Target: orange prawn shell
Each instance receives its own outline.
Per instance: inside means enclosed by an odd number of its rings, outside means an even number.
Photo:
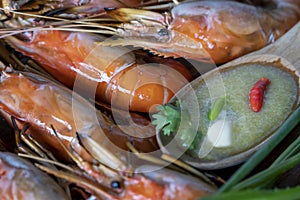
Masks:
[[[0,152],[0,195],[2,200],[18,199],[19,200],[28,200],[26,199],[37,200],[42,199],[49,200],[54,198],[57,199],[63,199],[67,200],[69,199],[62,189],[58,185],[52,178],[44,173],[38,169],[32,164],[14,154],[6,152]],[[47,188],[44,187],[47,186]]]
[[[228,61],[241,56],[252,51],[258,50],[277,39],[292,27],[300,18],[300,6],[299,2],[291,0],[274,0],[269,2],[275,4],[276,9],[268,8],[268,5],[263,7],[257,7],[241,3],[228,1],[221,2],[215,1],[209,1],[191,2],[183,3],[171,10],[172,17],[172,21],[169,28],[170,31],[174,31],[174,35],[181,34],[185,35],[190,39],[195,40],[195,44],[200,41],[202,47],[214,62],[218,64],[228,62]],[[197,51],[195,48],[195,55],[185,56],[189,58],[200,60],[204,58],[197,57]],[[176,41],[175,35],[173,43],[181,43],[184,41]],[[292,12],[297,10],[297,14]]]
[[[174,185],[172,186],[168,184],[160,184],[150,179],[143,177],[137,175],[137,178],[132,178],[128,181],[125,183],[126,191],[124,195],[121,199],[124,200],[128,200],[137,199],[141,196],[141,199],[151,199],[156,200],[161,199],[168,200],[179,199],[190,200],[194,200],[207,195],[210,193],[208,192],[203,190],[199,190],[194,187],[188,185],[180,186],[179,185],[174,187]]]
[[[111,99],[111,105],[124,108],[127,106],[129,110],[142,111],[155,111],[155,106],[160,104],[164,104],[168,102],[180,88],[182,86],[188,83],[187,79],[183,78],[181,74],[170,67],[155,65],[144,64],[146,65],[134,65],[130,67],[123,71],[113,78],[111,83],[106,94],[107,100]],[[128,92],[122,92],[119,90],[126,91]]]
[[[121,108],[142,112],[149,112],[149,109],[156,104],[164,104],[182,87],[192,79],[191,73],[181,64],[172,62],[166,65],[161,70],[157,65],[153,66],[149,64],[148,67],[136,63],[136,59],[133,53],[120,48],[110,47],[104,47],[96,44],[103,39],[93,35],[81,33],[74,33],[59,31],[34,31],[31,41],[24,42],[12,37],[8,39],[11,45],[18,50],[37,61],[41,66],[58,80],[67,86],[72,88],[75,82],[80,80],[80,84],[76,85],[76,90],[84,95],[92,90],[96,87],[95,94],[96,99],[108,103],[114,104]],[[145,79],[151,84],[145,84]],[[141,80],[143,85],[140,87]]]
[[[131,45],[147,49],[161,56],[178,58],[183,57],[187,59],[192,59],[204,62],[213,62],[217,64],[222,64],[229,61],[246,54],[259,49],[275,41],[299,21],[300,17],[300,3],[296,0],[283,0],[255,1],[250,4],[227,0],[223,1],[187,1],[175,6],[167,13],[162,14],[146,10],[139,9],[121,8],[107,11],[108,15],[122,22],[116,34],[121,37],[108,41],[104,41],[103,45]]]
[[[255,50],[267,45],[267,38],[260,32],[261,28],[259,24],[259,16],[262,13],[258,13],[255,7],[234,2],[226,2],[222,4],[221,2],[214,2],[202,1],[204,2],[199,2],[183,4],[173,9],[172,14],[173,19],[169,30],[185,35],[189,38],[195,40],[195,43],[201,43],[202,47],[213,62],[218,63],[223,63],[228,61],[233,58],[239,57],[249,51],[250,49]],[[204,59],[200,53],[197,58],[197,50],[195,50],[194,58],[192,54],[187,57],[199,60]],[[183,41],[177,41],[181,43]]]
[[[30,127],[29,132],[36,140],[47,148],[53,151],[62,160],[68,160],[69,156],[65,152],[58,140],[51,127],[52,124],[60,139],[67,147],[71,147],[86,161],[92,161],[91,157],[79,143],[76,137],[76,132],[84,133],[90,136],[98,143],[104,146],[110,144],[110,149],[116,153],[122,153],[122,149],[127,150],[126,142],[131,141],[134,146],[145,152],[150,152],[158,149],[154,136],[145,138],[148,133],[145,133],[143,138],[135,137],[125,134],[119,127],[114,124],[106,117],[100,113],[96,112],[90,104],[86,100],[75,94],[66,88],[62,87],[36,75],[28,74],[24,75],[17,73],[9,73],[2,72],[0,82],[0,113],[11,123],[10,117],[13,116],[16,118],[19,128],[23,127],[25,123],[29,123]]]
[[[31,133],[36,140],[46,147],[51,149],[55,152],[60,152],[58,155],[60,159],[65,159],[69,157],[63,149],[50,127],[51,123],[54,126],[63,143],[68,147],[70,146],[76,136],[75,134],[76,130],[74,130],[75,125],[70,123],[75,123],[72,119],[73,117],[69,110],[69,106],[63,106],[65,99],[60,97],[60,92],[65,92],[49,85],[42,86],[39,82],[35,82],[31,79],[17,74],[2,74],[1,78],[0,89],[1,89],[0,110],[1,114],[6,118],[8,122],[11,122],[10,116],[14,116],[17,120],[18,127],[22,128],[26,122],[30,124],[29,132]],[[77,148],[76,150],[85,159],[91,161],[91,157],[81,148]],[[73,144],[76,149],[76,142]],[[60,103],[58,104],[58,99],[60,99]]]
[[[194,200],[210,194],[215,192],[217,188],[214,185],[208,184],[194,177],[176,172],[166,168],[157,168],[157,166],[150,166],[146,165],[140,167],[136,169],[136,173],[134,177],[129,178],[124,180],[124,187],[126,188],[122,194],[120,199],[124,199],[128,200],[135,199],[149,199],[154,200],[159,199],[170,200],[177,199]]]

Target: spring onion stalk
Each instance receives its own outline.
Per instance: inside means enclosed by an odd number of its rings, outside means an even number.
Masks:
[[[287,164],[286,161],[293,156],[294,156],[300,152],[300,136],[298,136],[298,138],[291,144],[285,149],[285,151],[280,154],[277,158],[271,165],[269,168],[276,169],[276,168],[279,164],[283,163]],[[272,178],[268,180],[265,180],[265,183],[262,184],[258,187],[262,188],[266,188],[271,185],[276,181],[274,178]]]
[[[253,190],[235,191],[223,193],[215,196],[216,195],[201,198],[201,200],[280,200],[284,199],[293,200],[298,200],[300,196],[300,186],[296,186],[298,187],[284,189],[264,190]]]
[[[277,165],[282,162],[283,162],[288,158],[296,154],[297,153],[299,153],[300,149],[300,136],[290,145],[289,145],[287,149],[279,155],[277,159],[272,163],[271,167],[273,167]]]
[[[300,163],[300,154],[297,154],[274,167],[271,167],[252,176],[244,181],[243,181],[232,187],[231,191],[237,191],[245,189],[249,189],[259,187],[263,184],[264,184],[276,179],[276,177],[277,177],[287,171],[294,167]]]
[[[224,192],[229,191],[237,184],[248,175],[252,172],[252,171],[262,160],[266,158],[269,153],[284,139],[290,132],[300,121],[300,107],[298,107],[292,114],[283,124],[273,135],[268,142],[265,143],[261,149],[257,151],[254,155],[235,172],[227,182],[227,183],[222,186],[216,193],[216,194],[220,194]]]

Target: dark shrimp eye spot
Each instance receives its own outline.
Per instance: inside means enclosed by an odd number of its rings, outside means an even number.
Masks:
[[[158,31],[158,35],[161,36],[167,36],[168,34],[168,33],[167,29],[163,28],[165,29],[161,29]]]
[[[107,11],[111,11],[116,10],[116,8],[112,7],[105,7],[104,10]]]
[[[147,56],[152,57],[156,55],[152,52],[148,50],[146,50]]]
[[[121,187],[121,185],[119,181],[112,181],[111,183],[111,187],[114,189],[120,189]]]

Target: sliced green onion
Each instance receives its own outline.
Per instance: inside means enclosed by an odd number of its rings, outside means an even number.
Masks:
[[[222,98],[218,98],[213,104],[213,105],[209,113],[208,114],[208,119],[211,121],[215,120],[219,115],[223,108],[225,104],[225,99],[223,96]]]

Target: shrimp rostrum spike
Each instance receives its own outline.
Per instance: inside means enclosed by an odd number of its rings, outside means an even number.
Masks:
[[[300,4],[298,0],[266,0],[262,2],[252,1],[252,5],[244,3],[224,0],[225,1],[192,1],[184,2],[172,8],[169,12],[163,13],[128,8],[108,9],[106,11],[110,16],[124,23],[120,24],[115,30],[115,34],[121,37],[102,42],[102,45],[131,45],[141,47],[148,49],[157,54],[167,57],[181,57],[220,64],[261,48],[273,42],[286,32],[297,23],[300,17]]]
[[[183,199],[196,199],[199,197],[215,191],[216,188],[198,179],[188,178],[189,176],[182,175],[174,172],[164,173],[155,176],[158,172],[149,173],[147,176],[142,173],[136,173],[136,170],[132,169],[134,163],[128,163],[128,152],[119,148],[117,143],[114,144],[109,138],[105,132],[112,128],[102,122],[104,119],[97,115],[91,105],[84,99],[65,88],[37,75],[26,73],[27,74],[1,72],[0,87],[0,110],[2,115],[10,121],[10,116],[14,116],[17,125],[21,127],[25,123],[31,124],[26,133],[31,135],[33,139],[45,148],[49,150],[63,162],[68,163],[68,160],[74,160],[83,173],[76,173],[71,177],[82,176],[94,183],[95,187],[85,189],[105,199],[176,199],[179,195]],[[76,137],[76,133],[78,133],[80,140]]]
[[[191,72],[181,63],[170,59],[168,60],[161,59],[157,62],[153,62],[149,61],[143,62],[139,60],[132,50],[124,47],[104,47],[98,44],[107,38],[97,35],[93,35],[88,33],[76,32],[70,32],[55,30],[36,30],[31,32],[29,39],[24,41],[12,36],[4,38],[11,46],[25,55],[30,57],[37,62],[56,79],[65,85],[75,90],[79,93],[93,99],[110,104],[110,106],[132,111],[145,112],[149,112],[151,108],[158,104],[164,104],[168,102],[176,92],[189,82],[192,78]]]

